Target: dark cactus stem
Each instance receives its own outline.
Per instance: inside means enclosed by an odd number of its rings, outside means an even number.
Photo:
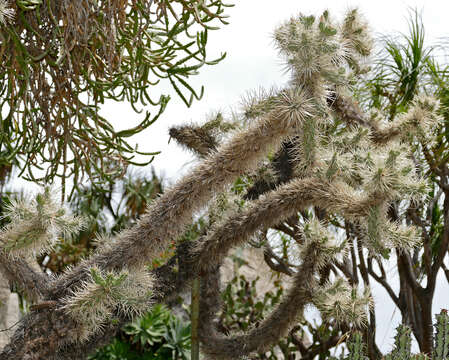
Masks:
[[[199,339],[198,335],[199,315],[200,290],[200,279],[197,275],[192,281],[191,298],[191,360],[199,360]]]

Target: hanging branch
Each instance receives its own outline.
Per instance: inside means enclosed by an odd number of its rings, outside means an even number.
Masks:
[[[201,67],[218,63],[226,54],[211,60],[207,54],[208,32],[217,28],[212,24],[226,24],[224,10],[229,6],[220,0],[209,0],[193,6],[181,0],[172,1],[66,0],[57,1],[41,0],[27,0],[13,1],[1,0],[0,8],[0,150],[9,152],[4,161],[10,164],[17,156],[23,160],[18,164],[21,175],[30,180],[47,184],[60,177],[63,184],[63,193],[73,194],[70,190],[64,191],[65,178],[74,177],[75,188],[86,176],[95,185],[101,187],[101,181],[114,181],[123,174],[129,164],[148,165],[159,152],[143,152],[129,144],[128,138],[145,130],[161,116],[170,98],[166,95],[154,96],[152,89],[156,84],[167,79],[187,106],[191,105],[194,99],[201,99],[204,89],[196,90],[188,83],[190,77],[196,75]],[[121,102],[126,100],[137,114],[142,114],[143,107],[152,106],[153,110],[144,112],[138,124],[124,126],[124,130],[117,131],[100,111],[107,100]],[[135,155],[145,155],[146,159],[140,163],[135,160]],[[102,174],[102,179],[96,179],[94,174]]]

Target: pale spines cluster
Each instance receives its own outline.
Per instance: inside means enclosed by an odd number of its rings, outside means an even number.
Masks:
[[[347,61],[357,74],[365,72],[367,70],[363,65],[363,60],[371,54],[374,42],[371,36],[367,22],[357,9],[350,9],[347,13],[343,21],[341,28],[342,37],[348,41],[348,47],[352,50],[347,57]]]
[[[338,241],[334,235],[330,233],[324,223],[315,218],[311,218],[299,227],[299,233],[301,234],[304,242],[300,250],[300,258],[303,259],[306,255],[310,255],[310,251],[315,251],[315,255],[316,267],[321,268],[333,262],[337,256],[342,254],[346,249],[346,243],[343,241]]]
[[[387,142],[394,138],[398,138],[402,141],[409,142],[416,139],[425,144],[431,143],[434,138],[436,127],[441,123],[442,119],[439,113],[440,105],[439,101],[435,98],[424,94],[421,94],[416,96],[407,112],[399,115],[391,122],[386,122],[385,117],[379,110],[372,111],[368,119],[370,125],[373,131],[373,140],[378,143],[382,144]]]
[[[292,83],[296,85],[308,84],[311,94],[319,99],[327,98],[329,93],[326,83],[338,84],[345,81],[344,75],[345,71],[342,67],[346,58],[348,49],[347,43],[341,36],[338,30],[338,26],[334,24],[330,18],[329,14],[326,10],[318,20],[313,16],[301,16],[297,18],[292,18],[276,30],[274,34],[274,38],[277,46],[284,57],[288,68],[292,70],[293,74]]]
[[[174,127],[170,128],[169,133],[170,137],[176,140],[179,144],[183,146],[187,149],[194,152],[200,156],[207,156],[209,152],[215,150],[218,144],[216,138],[211,134],[200,127],[195,126],[191,125],[183,125],[185,126]]]
[[[356,153],[344,152],[344,146],[331,144],[330,146],[321,147],[317,151],[317,163],[318,165],[314,170],[315,175],[323,179],[329,180],[338,179],[345,182],[349,186],[355,188],[360,185],[360,176],[357,164],[354,160],[354,156],[358,156]]]
[[[367,312],[372,305],[372,299],[368,291],[360,295],[357,288],[350,286],[347,281],[340,277],[332,281],[328,281],[324,286],[318,287],[313,295],[312,303],[315,305],[325,319],[333,319],[339,323],[350,324],[359,327],[365,325]],[[300,257],[304,262],[306,257],[313,256],[315,262],[315,266],[319,269],[334,262],[339,255],[344,255],[347,250],[345,241],[338,241],[325,225],[316,218],[312,218],[301,225],[299,231],[302,236],[303,240],[300,251]]]
[[[314,172],[318,174],[326,174],[327,179],[331,175],[338,177],[356,190],[367,192],[375,192],[380,196],[386,199],[407,199],[412,201],[422,199],[428,190],[426,181],[418,176],[415,171],[415,167],[406,147],[397,141],[391,141],[387,144],[378,146],[370,140],[372,133],[368,130],[357,127],[341,136],[337,134],[327,134],[322,136],[323,140],[318,150],[317,167]]]
[[[317,152],[316,167],[309,172],[322,179],[336,183],[337,178],[347,185],[340,188],[353,196],[357,193],[365,194],[374,201],[366,203],[367,208],[353,219],[360,224],[367,241],[365,245],[376,253],[383,253],[386,248],[395,247],[402,249],[412,248],[418,244],[421,235],[414,227],[388,221],[386,216],[387,206],[390,201],[419,201],[426,197],[428,190],[427,182],[416,174],[415,167],[405,146],[397,141],[391,141],[386,144],[378,145],[372,141],[371,132],[357,127],[350,131],[322,136],[322,141]]]
[[[243,118],[243,123],[256,119],[261,116],[270,112],[273,108],[275,100],[279,93],[279,89],[273,88],[268,90],[261,88],[252,91],[248,91],[241,101],[241,114]]]
[[[47,250],[53,246],[58,240],[58,236],[68,236],[76,233],[81,230],[84,224],[81,218],[70,215],[67,209],[61,206],[53,197],[50,188],[46,188],[43,193],[39,194],[31,201],[22,200],[14,200],[6,210],[5,216],[11,220],[9,224],[0,232],[0,246],[3,251],[10,256],[25,257]]]
[[[415,135],[418,139],[420,141],[424,143],[429,143],[429,141],[435,137],[433,132],[440,123],[441,125],[442,118],[438,113],[440,106],[439,102],[436,98],[422,94],[421,94],[415,98],[410,109],[403,115],[399,117],[398,121],[401,123],[401,127],[407,135],[411,136]]]
[[[323,141],[322,142],[325,147],[329,147],[333,149],[338,149],[339,154],[343,155],[348,154],[354,156],[358,154],[360,149],[365,149],[369,148],[372,144],[371,139],[371,134],[370,130],[365,127],[358,125],[353,126],[348,126],[344,128],[344,131],[336,134],[335,133],[325,132],[322,137]]]
[[[358,164],[360,173],[363,183],[363,188],[365,192],[374,191],[384,198],[389,200],[396,199],[407,199],[412,201],[422,199],[426,194],[428,190],[428,186],[425,180],[417,176],[414,164],[405,148],[396,143],[392,143],[387,146],[380,148],[375,148],[372,150],[365,150],[365,156],[361,156],[362,163]]]
[[[170,128],[169,133],[170,137],[176,140],[178,144],[193,152],[201,157],[205,157],[211,152],[216,150],[224,135],[226,133],[237,128],[237,124],[232,122],[225,121],[221,112],[214,114],[202,125],[189,124]]]
[[[321,316],[325,319],[329,320],[333,319],[338,323],[352,325],[357,328],[361,328],[366,325],[368,312],[372,308],[373,304],[372,297],[368,291],[361,293],[357,288],[352,286],[344,279],[340,277],[335,280],[326,284],[318,289],[314,295],[313,303],[320,312]]]
[[[319,110],[315,104],[315,100],[308,95],[304,87],[298,86],[300,87],[284,89],[280,91],[277,97],[273,98],[273,108],[272,113],[276,115],[281,123],[288,128],[291,124],[295,124],[297,126],[296,131],[300,128],[306,120],[315,117],[318,111]]]
[[[402,224],[398,222],[393,222],[386,219],[386,203],[380,205],[371,207],[365,222],[360,223],[360,235],[364,237],[367,248],[371,250],[372,254],[386,254],[390,249],[394,248],[400,251],[417,247],[422,241],[420,230],[416,226]]]
[[[154,279],[152,275],[143,269],[130,271],[128,270],[123,270],[119,272],[105,271],[97,267],[91,267],[89,279],[84,282],[81,287],[73,291],[72,294],[63,301],[62,309],[66,311],[79,325],[77,330],[78,334],[77,340],[86,340],[92,334],[100,331],[107,322],[121,315],[128,316],[136,316],[140,315],[150,307]]]
[[[15,17],[15,13],[14,9],[10,7],[9,0],[0,0],[0,26],[3,25],[7,25],[13,21]]]
[[[360,174],[362,182],[362,189],[366,192],[383,199],[382,203],[372,206],[366,219],[365,228],[369,247],[374,250],[383,252],[384,249],[394,247],[400,249],[414,248],[420,241],[420,232],[414,227],[388,221],[386,215],[388,203],[393,200],[402,200],[416,201],[425,197],[428,190],[427,182],[416,175],[414,164],[407,156],[407,152],[398,145],[392,145],[371,151],[367,151],[360,166]]]

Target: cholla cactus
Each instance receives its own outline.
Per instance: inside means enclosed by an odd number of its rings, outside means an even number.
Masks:
[[[340,255],[345,249],[345,242],[338,242],[334,234],[331,234],[329,230],[317,219],[314,218],[307,221],[300,227],[300,232],[304,239],[304,246],[300,249],[301,253],[300,257],[303,259],[311,250],[317,252],[314,256],[318,268],[321,268],[332,262],[336,256]]]
[[[346,84],[345,73],[343,69],[344,64],[349,51],[348,44],[338,30],[338,25],[331,20],[327,10],[318,20],[313,16],[302,16],[298,18],[293,18],[287,22],[276,30],[274,36],[277,45],[285,59],[289,70],[293,72],[293,82],[299,86],[307,84],[309,92],[318,99],[329,96],[329,90],[326,82],[332,83],[338,85]]]
[[[81,285],[80,289],[74,291],[65,301],[63,308],[79,324],[78,333],[78,340],[86,340],[91,334],[99,331],[105,325],[106,321],[114,318],[120,313],[126,316],[132,316],[141,315],[151,304],[152,289],[154,280],[150,273],[143,271],[132,271],[123,270],[119,273],[109,272],[105,272],[95,266],[90,269],[90,279]]]
[[[412,106],[409,111],[402,116],[398,117],[397,123],[400,130],[403,134],[402,136],[417,136],[422,141],[427,143],[429,139],[433,139],[431,132],[435,130],[436,126],[440,123],[442,119],[438,112],[440,106],[439,101],[432,97],[425,95],[421,95],[413,101]]]
[[[438,100],[429,96],[421,94],[413,101],[408,112],[399,116],[392,122],[386,122],[384,115],[375,109],[370,115],[368,122],[373,132],[373,138],[378,143],[386,143],[395,138],[399,138],[406,142],[416,138],[425,143],[428,143],[429,139],[433,139],[432,132],[441,121],[441,117],[438,112],[440,105]]]
[[[46,188],[42,194],[38,194],[33,201],[29,202],[23,199],[13,201],[6,211],[6,215],[11,221],[3,230],[0,234],[0,248],[7,254],[11,256],[27,256],[47,250],[58,240],[58,236],[68,236],[72,234],[76,234],[83,226],[83,220],[79,217],[71,216],[65,208],[60,206],[53,197],[50,188]]]
[[[333,319],[339,323],[354,324],[356,328],[360,328],[366,325],[368,311],[373,304],[371,296],[367,289],[363,294],[359,294],[358,288],[350,286],[344,278],[339,278],[333,282],[330,282],[318,289],[314,297],[313,302],[325,320]]]

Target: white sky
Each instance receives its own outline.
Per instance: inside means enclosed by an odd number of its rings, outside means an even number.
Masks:
[[[217,31],[210,32],[208,50],[210,59],[214,58],[222,52],[227,52],[227,58],[217,65],[200,69],[200,74],[192,78],[190,82],[198,89],[204,83],[205,91],[203,99],[187,109],[168,86],[158,87],[157,92],[161,89],[172,94],[172,99],[162,117],[146,131],[135,137],[141,151],[163,151],[153,162],[158,174],[165,174],[168,182],[172,182],[188,169],[187,163],[192,161],[192,156],[179,148],[174,141],[168,144],[168,127],[192,121],[204,121],[206,114],[216,110],[229,110],[238,106],[241,97],[246,91],[263,87],[268,88],[273,85],[280,85],[285,82],[286,78],[282,71],[282,65],[272,44],[271,35],[274,28],[289,17],[299,13],[319,15],[326,8],[336,17],[341,17],[347,8],[357,6],[365,14],[375,34],[392,35],[407,31],[408,9],[415,8],[422,10],[427,38],[431,44],[441,37],[448,37],[449,33],[448,19],[449,9],[449,2],[441,0],[413,1],[397,0],[358,1],[288,0],[246,0],[236,1],[236,6],[227,10],[230,24]],[[377,319],[379,327],[377,335],[378,345],[384,350],[388,350],[393,341],[393,330],[400,319],[399,311],[395,310],[383,289],[375,288],[374,295],[377,305]],[[140,118],[125,104],[110,103],[101,112],[119,128],[133,127]],[[439,288],[435,297],[434,313],[438,312],[442,307],[449,308],[449,290],[447,285]],[[388,277],[397,279],[397,272],[393,265]],[[440,280],[440,284],[446,281]]]
[[[273,85],[280,85],[286,81],[286,77],[282,70],[282,66],[272,42],[271,35],[275,27],[293,15],[300,13],[317,15],[327,8],[336,17],[341,17],[348,8],[357,6],[367,18],[375,36],[407,33],[408,10],[415,8],[422,11],[428,43],[435,43],[438,39],[449,36],[449,29],[447,17],[449,13],[449,2],[440,0],[415,1],[395,0],[360,1],[329,1],[317,0],[313,1],[283,0],[242,0],[233,8],[228,9],[230,25],[224,26],[218,31],[214,31],[209,34],[209,57],[213,58],[223,52],[227,52],[227,58],[218,65],[200,69],[200,74],[191,79],[191,83],[199,87],[205,84],[205,93],[203,99],[187,109],[174,93],[164,115],[145,132],[136,137],[139,149],[147,151],[163,151],[153,162],[158,174],[164,174],[168,181],[172,182],[185,172],[192,163],[192,156],[178,147],[173,140],[169,145],[168,127],[192,121],[203,121],[208,113],[217,110],[228,111],[237,107],[242,96],[247,91],[261,87],[268,88]],[[374,285],[374,296],[376,303],[378,328],[377,341],[383,351],[388,350],[393,342],[394,329],[400,321],[399,311],[395,309],[384,290]],[[105,115],[121,127],[130,127],[130,119],[136,118],[135,114],[125,104],[112,104],[105,108]],[[449,308],[449,289],[441,273],[434,304],[434,313],[439,312],[441,308]],[[397,270],[392,262],[388,276],[395,284],[397,291]]]

